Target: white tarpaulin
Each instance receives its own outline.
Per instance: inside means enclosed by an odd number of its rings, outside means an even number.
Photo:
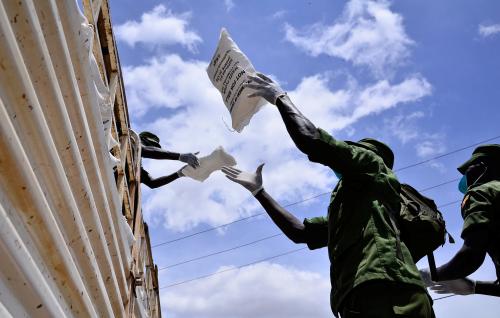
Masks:
[[[212,172],[219,170],[224,166],[233,166],[237,164],[236,160],[230,155],[220,146],[207,156],[199,158],[200,166],[196,168],[196,169],[190,166],[186,166],[182,169],[182,173],[186,176],[202,182],[207,179]]]
[[[241,132],[245,126],[249,123],[252,117],[266,102],[263,98],[258,97],[248,98],[247,95],[253,92],[253,90],[242,86],[248,79],[248,74],[255,74],[255,70],[250,61],[231,38],[224,28],[221,30],[220,39],[216,51],[207,69],[207,73],[213,85],[218,89],[222,96],[223,100],[231,115],[232,121],[232,126],[236,131]]]

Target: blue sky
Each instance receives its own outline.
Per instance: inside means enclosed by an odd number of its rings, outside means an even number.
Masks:
[[[241,134],[229,131],[230,118],[220,96],[207,77],[205,69],[215,50],[221,28],[225,27],[256,69],[277,79],[299,107],[315,124],[329,131],[337,138],[355,140],[365,137],[379,138],[391,145],[396,157],[395,168],[401,168],[500,135],[498,103],[500,99],[500,3],[496,1],[377,1],[361,0],[343,1],[152,1],[112,0],[110,8],[122,66],[132,127],[137,131],[148,130],[158,133],[164,148],[179,152],[201,151],[204,156],[220,145],[233,155],[242,169],[251,170],[264,161],[264,187],[280,202],[287,204],[330,191],[338,180],[328,168],[310,162],[293,146],[274,107],[266,104]],[[163,314],[169,317],[329,317],[329,266],[327,251],[304,250],[258,264],[161,290]],[[248,192],[216,172],[202,184],[185,177],[161,189],[151,190],[143,186],[143,205],[153,245],[263,212]],[[154,249],[155,262],[161,267],[250,242],[278,233],[278,229],[264,215]],[[160,287],[249,263],[299,248],[281,235],[236,250],[160,271]],[[459,178],[455,167],[468,158],[472,148],[397,173],[401,180],[421,189]],[[500,309],[497,298],[479,296],[457,297],[437,301],[434,306],[438,317],[468,317],[481,312],[481,317],[493,317]],[[458,240],[455,246],[448,244],[436,252],[438,265],[447,261],[461,245],[459,203],[442,208],[450,232]],[[324,215],[328,204],[328,194],[288,208],[300,218]],[[455,181],[426,192],[440,205],[461,199]],[[155,176],[172,173],[183,166],[178,162],[143,160],[144,166]],[[496,274],[488,258],[474,277],[493,281]]]

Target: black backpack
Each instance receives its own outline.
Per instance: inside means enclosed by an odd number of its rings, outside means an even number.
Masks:
[[[398,254],[401,255],[399,240],[403,241],[409,250],[415,263],[427,255],[429,262],[429,266],[433,279],[437,280],[435,272],[435,264],[433,255],[433,251],[445,243],[447,233],[444,220],[441,213],[433,200],[424,196],[408,184],[401,184],[401,190],[400,194],[401,200],[401,208],[399,212],[394,211],[391,219],[398,235]],[[454,243],[453,238],[448,234],[450,243]]]

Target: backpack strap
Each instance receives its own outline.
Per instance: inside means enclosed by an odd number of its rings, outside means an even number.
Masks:
[[[401,242],[401,237],[399,227],[397,226],[397,222],[395,217],[395,213],[393,209],[389,209],[389,213],[388,214],[391,225],[395,233],[396,239],[396,257],[401,261],[405,260],[404,259],[402,251]]]
[[[429,269],[431,276],[432,281],[433,281],[437,282],[438,280],[437,270],[436,268],[435,259],[433,254],[432,252],[428,254],[427,254]]]

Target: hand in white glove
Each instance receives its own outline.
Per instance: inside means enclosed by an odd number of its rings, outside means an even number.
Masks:
[[[423,282],[426,287],[429,287],[434,286],[435,283],[432,281],[431,274],[428,268],[424,268],[426,269],[420,269],[419,271]]]
[[[442,281],[434,283],[434,286],[430,287],[431,290],[438,294],[447,294],[466,295],[470,295],[475,293],[475,289],[476,281],[466,278],[461,279],[452,280],[446,281]]]
[[[228,179],[232,181],[240,184],[248,190],[255,196],[257,193],[263,189],[262,169],[264,165],[264,163],[257,167],[256,172],[254,173],[245,172],[233,167],[226,166],[221,169]]]
[[[245,84],[244,83],[244,87],[250,88],[256,91],[248,95],[248,97],[254,97],[258,96],[262,97],[267,100],[270,104],[276,105],[277,98],[281,96],[286,95],[285,91],[276,83],[271,79],[265,75],[261,73],[256,73],[256,76],[252,75],[249,75],[250,82]]]
[[[197,153],[190,153],[180,154],[179,159],[181,161],[185,163],[186,163],[194,168],[199,167],[200,165],[198,158],[195,156],[200,152],[195,152]]]

